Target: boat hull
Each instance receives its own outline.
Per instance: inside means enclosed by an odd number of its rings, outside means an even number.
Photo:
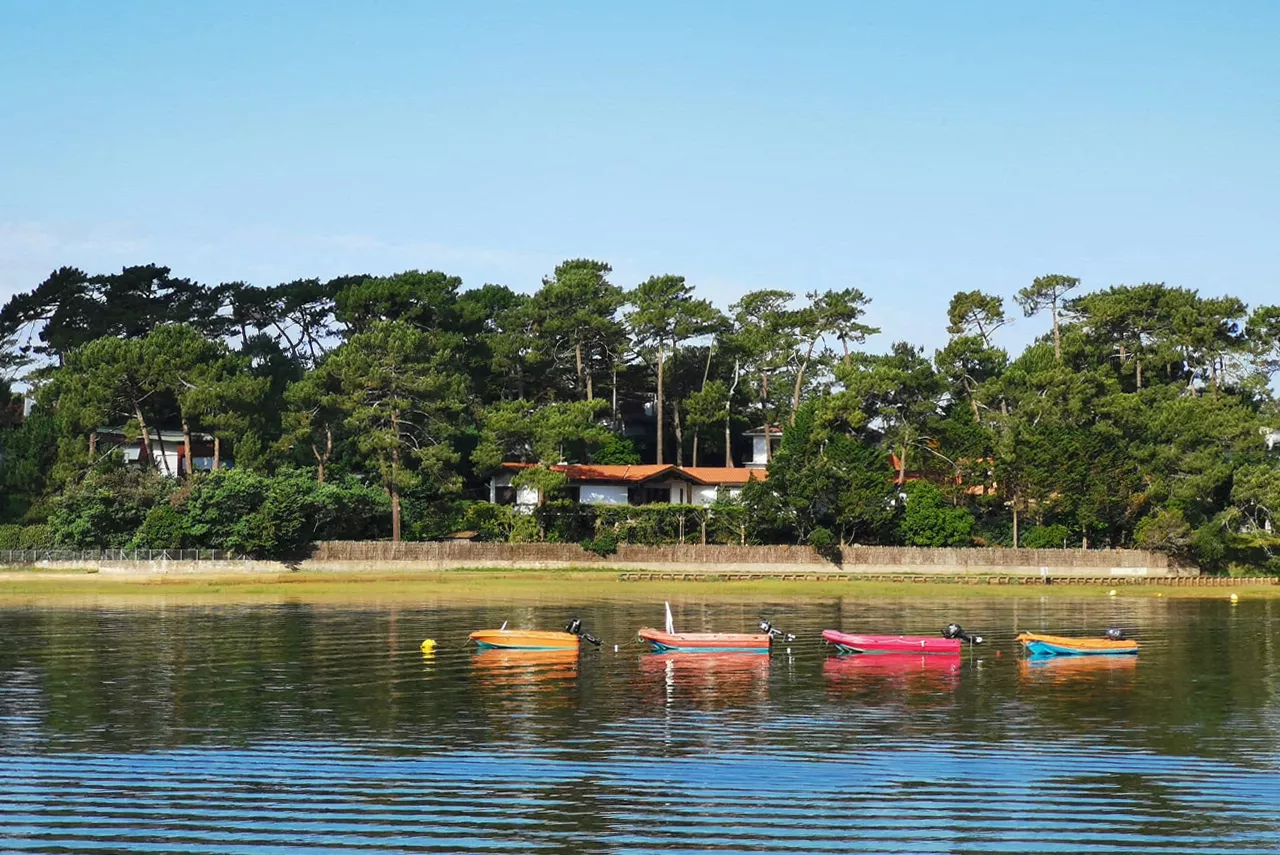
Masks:
[[[1015,637],[1032,656],[1126,655],[1138,654],[1138,643],[1132,640],[1123,640],[1117,641],[1108,639],[1063,637],[1028,633],[1023,633]]]
[[[578,649],[580,637],[570,633],[551,631],[498,629],[474,631],[468,637],[483,649],[534,650],[553,650]]]
[[[706,633],[671,633],[651,628],[642,628],[638,634],[640,639],[648,643],[656,650],[662,652],[713,653],[739,652],[752,653],[769,653],[771,643],[770,636],[763,634]]]
[[[848,634],[835,630],[824,630],[823,639],[836,646],[841,653],[880,654],[919,654],[958,655],[962,648],[962,640],[936,637],[874,635]]]

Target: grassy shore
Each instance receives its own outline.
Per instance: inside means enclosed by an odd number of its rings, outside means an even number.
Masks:
[[[753,599],[787,597],[830,598],[836,597],[1037,598],[1092,598],[1109,596],[1111,586],[1059,584],[1047,585],[1002,585],[925,582],[748,580],[744,581],[620,581],[615,572],[594,570],[529,571],[474,570],[431,573],[293,573],[262,575],[160,576],[106,576],[92,573],[0,572],[0,604],[65,603],[103,598],[153,600],[160,598],[167,602],[271,602],[288,601],[369,602],[479,600],[661,599],[679,596]],[[1118,598],[1226,598],[1235,592],[1241,599],[1280,598],[1280,586],[1243,584],[1231,587],[1180,587],[1147,584],[1113,586]]]

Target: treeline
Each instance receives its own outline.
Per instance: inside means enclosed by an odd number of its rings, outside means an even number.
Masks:
[[[465,528],[492,539],[584,541],[603,551],[620,540],[1038,546],[1141,547],[1165,549],[1212,569],[1279,567],[1271,518],[1280,506],[1280,454],[1268,455],[1266,436],[1280,421],[1271,381],[1280,366],[1280,309],[1153,283],[1082,293],[1076,278],[1041,276],[1007,301],[979,291],[957,293],[945,309],[950,339],[936,354],[903,342],[882,353],[867,353],[869,298],[856,288],[801,294],[779,289],[749,292],[722,312],[678,276],[655,276],[625,291],[602,262],[580,259],[563,262],[529,295],[496,284],[465,290],[459,279],[436,271],[296,281],[262,289],[239,282],[208,286],[149,265],[96,276],[66,267],[0,309],[0,377],[25,376],[36,393],[32,413],[0,385],[0,545],[203,547],[282,555],[320,537],[434,539]],[[732,466],[748,451],[743,431],[765,424],[784,428],[767,480],[706,511],[651,507],[602,512],[563,501],[564,477],[548,468],[557,461]],[[526,517],[486,504],[486,480],[504,460],[539,463],[517,478],[541,489],[546,502]],[[202,437],[211,435],[216,465],[234,460],[234,471],[165,473],[159,430],[180,435],[187,468]],[[1042,338],[1012,358],[994,338],[1015,309],[1045,325]],[[114,427],[142,443],[141,468],[95,432]]]

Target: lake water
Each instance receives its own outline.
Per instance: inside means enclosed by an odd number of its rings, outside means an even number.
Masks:
[[[417,852],[686,853],[1280,853],[1280,603],[1130,599],[1015,600],[682,600],[672,602],[679,630],[750,631],[763,615],[800,637],[771,656],[655,655],[632,643],[639,626],[662,626],[662,602],[312,604],[45,608],[0,606],[0,852],[292,853]],[[932,635],[954,619],[989,642],[962,660],[838,658],[818,638],[822,628]],[[1140,657],[1028,663],[1012,642],[1016,629],[1094,635],[1119,624],[1143,643]],[[575,614],[607,645],[581,654],[478,652],[462,645],[469,630],[497,626],[557,629]],[[440,642],[434,657],[418,651],[425,636]]]

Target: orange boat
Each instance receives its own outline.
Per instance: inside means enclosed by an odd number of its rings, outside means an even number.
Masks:
[[[1073,683],[1103,680],[1110,682],[1130,678],[1136,673],[1138,656],[1033,656],[1022,659],[1020,663],[1020,678],[1026,681],[1057,683]]]
[[[529,689],[544,685],[554,685],[559,681],[572,679],[578,677],[579,649],[509,649],[489,648],[478,650],[472,658],[472,667],[481,683],[491,689]]]
[[[1018,635],[1015,640],[1022,644],[1032,656],[1137,654],[1139,645],[1134,640],[1115,637],[1103,638],[1081,638],[1046,635],[1025,632]]]
[[[490,648],[516,650],[577,650],[582,638],[578,635],[566,632],[507,629],[476,630],[468,636],[483,649]]]
[[[794,636],[775,629],[769,621],[763,619],[760,624],[761,633],[686,633],[676,632],[669,603],[665,603],[666,630],[645,627],[638,631],[639,640],[649,643],[656,652],[711,653],[747,653],[766,654],[770,652],[771,642],[775,637],[789,641],[794,640]]]
[[[643,628],[638,631],[639,638],[653,646],[658,652],[717,653],[737,652],[746,653],[769,653],[772,638],[769,634],[723,633],[672,633],[652,628]]]

